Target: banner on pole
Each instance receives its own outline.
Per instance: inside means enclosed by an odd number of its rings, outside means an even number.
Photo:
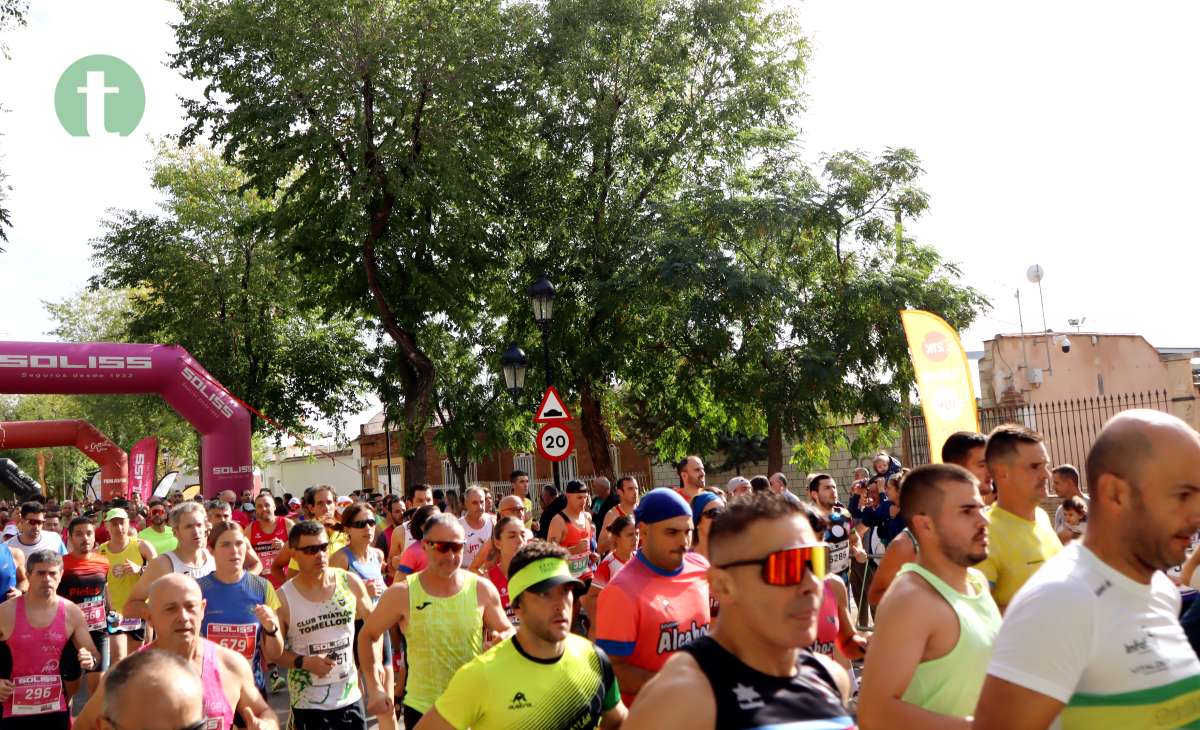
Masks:
[[[979,431],[977,410],[968,361],[957,332],[938,316],[922,310],[901,310],[900,315],[908,341],[928,436],[930,458],[933,463],[941,463],[941,450],[947,438],[956,431]]]
[[[130,450],[129,465],[129,495],[138,494],[144,502],[148,502],[152,496],[156,479],[156,470],[158,454],[158,441],[156,436],[150,436],[136,443]]]

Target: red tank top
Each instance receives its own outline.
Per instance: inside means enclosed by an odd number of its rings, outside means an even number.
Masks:
[[[493,565],[488,568],[487,578],[494,584],[498,591],[502,602],[502,606],[505,610],[510,621],[515,627],[518,623],[516,617],[514,608],[510,605],[510,601],[508,591],[508,579],[501,569],[499,565]]]
[[[25,717],[67,711],[60,676],[60,658],[69,639],[66,629],[66,600],[60,599],[54,617],[47,627],[34,627],[28,621],[26,614],[26,598],[22,596],[15,599],[15,617],[13,634],[6,642],[11,652],[13,693],[3,706],[3,717]]]
[[[279,588],[284,581],[269,574],[278,551],[272,546],[273,540],[278,539],[286,544],[288,537],[286,531],[286,526],[282,518],[275,517],[275,528],[273,532],[267,533],[262,530],[257,519],[251,524],[250,533],[250,541],[253,548],[260,558],[263,564],[262,574],[270,579],[275,588]]]
[[[809,647],[810,651],[833,657],[837,638],[840,630],[839,611],[837,601],[828,579],[823,584],[823,598],[819,614],[816,640],[813,645]],[[833,579],[841,580],[834,575]]]
[[[563,536],[561,546],[572,551],[581,543],[589,544],[592,533],[590,527],[586,530],[576,527],[567,513],[563,512],[561,516],[567,525]],[[585,581],[593,576],[590,564],[590,544],[589,549],[577,554],[573,553],[568,558],[568,566],[573,576]]]

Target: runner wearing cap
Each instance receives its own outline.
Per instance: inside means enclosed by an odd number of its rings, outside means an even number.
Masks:
[[[705,492],[696,496],[691,502],[692,518],[694,529],[692,549],[696,553],[708,559],[709,555],[708,546],[708,536],[714,519],[724,512],[726,505],[725,501],[717,494],[710,492]]]
[[[592,515],[587,508],[589,493],[587,488],[580,480],[570,480],[565,487],[567,501],[565,509],[554,517],[547,532],[547,542],[562,545],[569,552],[568,566],[573,577],[578,578],[582,587],[577,598],[582,598],[586,593],[593,576],[591,568],[592,560],[597,557],[592,550],[593,530]],[[573,605],[573,621],[578,619],[580,604],[576,601]]]
[[[701,636],[674,655],[642,689],[623,728],[653,730],[742,729],[775,727],[847,730],[856,726],[844,706],[850,690],[847,673],[831,660],[803,649],[815,641],[826,564],[825,545],[819,542],[801,508],[768,492],[735,500],[715,523],[710,536],[713,565],[707,576],[721,604],[721,617],[710,636]],[[622,570],[603,596],[634,569],[632,565]]]
[[[113,613],[110,617],[109,632],[110,664],[114,665],[127,655],[129,636],[136,643],[144,642],[144,625],[141,618],[125,617],[126,602],[145,568],[156,556],[155,548],[147,541],[141,540],[131,526],[127,512],[120,508],[114,508],[105,513],[105,522],[108,526],[109,540],[99,547],[99,553],[109,562],[108,595],[110,608]]]
[[[517,633],[461,667],[431,709],[416,726],[416,730],[500,730],[508,728],[586,728],[619,726],[626,715],[613,669],[603,650],[570,631],[573,599],[582,582],[572,576],[567,563],[570,554],[562,547],[535,540],[521,548],[511,562],[508,579],[510,598],[520,619]]]
[[[630,706],[641,687],[662,668],[671,654],[707,634],[710,621],[709,590],[704,574],[710,565],[704,557],[688,552],[693,525],[691,508],[681,495],[669,488],[657,488],[643,497],[635,513],[641,548],[600,594],[597,611],[596,642],[612,659],[626,705]]]

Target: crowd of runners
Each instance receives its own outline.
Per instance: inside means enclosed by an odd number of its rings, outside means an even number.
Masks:
[[[631,476],[541,489],[536,521],[529,475],[516,470],[508,495],[472,486],[460,496],[417,485],[403,497],[361,493],[338,497],[330,486],[312,486],[301,497],[225,493],[208,503],[182,499],[79,504],[33,501],[0,513],[9,549],[0,549],[0,728],[154,730],[253,728],[365,728],[371,716],[380,728],[636,728],[1164,728],[1200,726],[1199,608],[1183,610],[1196,561],[1189,559],[1200,524],[1200,435],[1173,415],[1130,410],[1110,420],[1092,444],[1084,469],[1053,463],[1039,434],[1017,424],[952,436],[942,448],[942,463],[907,469],[885,454],[842,495],[830,474],[812,474],[798,491],[780,474],[709,486],[699,456],[679,464],[679,486],[644,491]],[[1051,482],[1062,504],[1053,518],[1043,510]],[[277,717],[268,699],[285,692],[289,716]]]

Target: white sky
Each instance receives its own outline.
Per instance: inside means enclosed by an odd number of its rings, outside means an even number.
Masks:
[[[1200,123],[1195,77],[1200,57],[1193,35],[1200,23],[1200,4],[1185,2],[1036,2],[980,3],[883,0],[810,0],[798,6],[803,27],[813,46],[803,124],[806,149],[812,157],[848,147],[875,153],[889,146],[912,146],[922,158],[933,208],[909,230],[963,266],[966,281],[991,297],[995,309],[962,335],[967,349],[981,349],[984,338],[1017,329],[1016,287],[1021,287],[1027,329],[1041,327],[1036,288],[1023,276],[1030,263],[1042,264],[1048,326],[1066,330],[1068,317],[1087,316],[1085,330],[1141,333],[1155,346],[1200,346],[1200,320],[1194,312],[1200,246],[1190,222],[1200,168],[1200,148],[1194,142]],[[177,133],[183,125],[177,95],[194,93],[165,63],[175,41],[167,23],[177,17],[173,4],[159,0],[36,0],[29,27],[7,34],[13,60],[0,62],[0,100],[10,111],[0,116],[0,166],[9,176],[14,227],[0,263],[0,339],[46,341],[51,324],[40,301],[62,299],[83,286],[91,272],[88,244],[108,208],[153,208],[146,166],[153,152],[149,138]],[[56,121],[52,95],[58,76],[72,61],[95,52],[118,56],[134,67],[146,86],[147,112],[134,136],[113,140],[69,137]]]

